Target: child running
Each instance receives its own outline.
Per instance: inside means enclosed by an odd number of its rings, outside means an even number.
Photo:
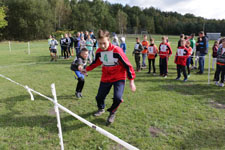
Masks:
[[[168,62],[169,58],[172,54],[172,50],[170,44],[166,41],[169,39],[165,36],[162,37],[162,42],[159,46],[159,50],[160,60],[159,64],[160,68],[160,76],[164,76],[162,77],[167,78],[168,72]]]
[[[148,48],[148,53],[147,51],[148,55],[149,69],[148,74],[152,73],[151,72],[151,63],[153,67],[153,75],[157,74],[156,73],[155,62],[156,55],[157,57],[158,49],[157,47],[154,43],[154,39],[152,38],[150,38],[150,44]]]
[[[217,86],[224,87],[224,83],[225,69],[225,38],[224,38],[220,41],[222,41],[222,44],[223,45],[219,46],[217,54],[217,68],[215,74],[215,78],[216,82],[215,83]],[[219,85],[219,78],[221,72],[221,80]]]
[[[58,42],[55,38],[56,37],[52,36],[52,40],[50,42],[50,49],[51,61],[55,60],[56,62],[57,60],[57,54],[56,56],[57,52],[57,48]]]
[[[219,42],[217,41],[215,41],[213,46],[212,49],[213,52],[212,53],[213,60],[212,65],[212,70],[214,70],[215,64],[217,60],[217,53],[219,45]]]
[[[184,76],[184,80],[182,81],[186,82],[187,80],[187,76],[185,66],[186,68],[186,62],[189,55],[188,50],[185,46],[186,42],[184,39],[181,39],[181,45],[182,46],[178,47],[177,52],[175,58],[175,62],[177,65],[177,76],[176,80],[180,80],[181,75],[181,71],[182,71]]]
[[[78,99],[82,97],[82,90],[85,82],[84,77],[84,76],[81,72],[86,66],[88,55],[88,50],[85,48],[83,48],[75,59],[72,63],[71,66],[71,70],[73,71],[75,79],[79,80],[78,81],[75,92],[75,95]]]
[[[108,94],[109,93],[112,86],[114,86],[114,92],[113,103],[109,109],[106,110],[110,113],[107,120],[107,124],[105,125],[109,125],[114,122],[115,116],[115,114],[119,106],[123,101],[122,96],[124,91],[126,76],[130,81],[130,87],[133,92],[137,89],[134,83],[135,73],[133,68],[125,54],[121,48],[110,43],[110,33],[107,31],[100,30],[98,33],[98,41],[99,47],[97,51],[96,52],[96,57],[92,64],[85,69],[82,69],[84,73],[88,71],[90,71],[99,66],[102,65],[102,75],[100,85],[97,96],[96,97],[97,102],[98,110],[94,115],[95,117],[100,116],[105,112],[104,107],[105,109],[105,99]]]
[[[136,43],[134,48],[133,55],[135,56],[136,70],[138,72],[140,72],[141,69],[140,58],[141,51],[143,50],[143,47],[140,42],[140,40],[137,36],[136,41]]]

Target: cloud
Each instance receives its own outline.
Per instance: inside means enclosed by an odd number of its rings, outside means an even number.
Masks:
[[[109,2],[114,3],[119,3],[124,5],[128,4],[131,6],[138,6],[142,8],[150,7],[152,6],[156,8],[158,8],[163,11],[176,11],[182,14],[191,13],[195,15],[195,16],[199,16],[210,19],[225,19],[224,13],[225,11],[224,7],[225,1],[219,0],[213,0],[207,1],[209,0],[108,0]]]

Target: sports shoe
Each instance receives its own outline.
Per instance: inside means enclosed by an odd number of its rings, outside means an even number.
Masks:
[[[180,80],[180,77],[178,77],[174,80]]]
[[[167,78],[167,75],[162,76],[165,78]]]
[[[81,97],[78,91],[77,93],[76,91],[75,95],[79,100]]]
[[[190,78],[190,76],[192,75],[188,74],[188,78]]]
[[[153,76],[156,76],[156,73],[153,73]]]
[[[110,113],[110,115],[108,117],[106,125],[109,125],[113,123],[115,119],[115,113]]]
[[[102,115],[105,111],[104,109],[98,109],[98,111],[93,115],[97,117]]]
[[[215,83],[216,86],[219,86],[219,82],[217,80]]]
[[[79,91],[79,96],[82,97],[82,93],[80,92]]]
[[[182,81],[187,82],[189,80],[186,78]]]
[[[224,87],[224,83],[220,83],[219,87],[220,85],[220,87]]]

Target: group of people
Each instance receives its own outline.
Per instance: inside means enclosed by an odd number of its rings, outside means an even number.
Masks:
[[[81,49],[86,48],[88,49],[88,54],[89,52],[88,59],[90,64],[94,59],[95,55],[94,51],[98,48],[98,46],[97,41],[93,32],[93,31],[88,32],[87,30],[85,33],[81,32],[77,32],[77,34],[73,37],[71,33],[67,34],[61,35],[60,43],[61,51],[61,57],[65,59],[69,59],[70,57],[74,56],[74,50],[75,48],[76,56],[80,53]],[[56,60],[57,60],[57,54],[56,56],[57,51],[57,47],[58,43],[56,39],[51,34],[48,40],[49,45],[49,49],[52,57],[51,61]],[[51,41],[53,40],[57,42],[55,42]],[[51,53],[52,50],[53,53]]]
[[[119,106],[123,101],[122,95],[124,91],[126,76],[130,81],[130,87],[133,93],[136,89],[134,82],[135,76],[135,72],[126,55],[126,45],[124,37],[120,38],[121,45],[119,43],[119,39],[114,33],[111,43],[109,31],[99,30],[97,40],[91,32],[83,35],[79,31],[74,39],[73,37],[74,47],[76,51],[76,57],[71,65],[71,69],[73,72],[75,77],[78,81],[75,91],[75,95],[77,98],[81,98],[85,81],[84,79],[88,72],[101,65],[102,67],[102,75],[100,84],[96,98],[98,110],[93,115],[97,117],[102,115],[105,111],[105,100],[112,86],[114,86],[114,90],[113,103],[107,111],[109,111],[109,115],[107,120],[107,124],[113,123],[115,118],[115,114]],[[191,73],[190,69],[199,69],[198,74],[203,74],[204,70],[204,64],[205,56],[208,52],[208,39],[204,34],[204,32],[199,32],[199,36],[197,42],[195,42],[195,35],[191,33],[191,36],[185,36],[181,34],[178,44],[174,61],[177,66],[177,76],[176,80],[180,80],[181,72],[183,73],[185,82],[186,82]],[[153,75],[156,75],[155,60],[159,54],[159,60],[160,76],[167,77],[168,75],[168,63],[169,59],[172,54],[172,49],[168,37],[164,36],[162,37],[162,41],[157,48],[153,38],[151,38],[149,43],[145,34],[144,39],[141,43],[139,38],[136,38],[136,42],[133,53],[136,64],[136,71],[138,72],[147,67],[145,62],[147,57],[149,67],[147,73],[151,74],[151,67],[153,67]],[[218,42],[214,43],[213,50],[214,63],[217,62],[217,67],[214,79],[217,85],[224,86],[225,64],[225,37]],[[90,58],[90,54],[93,56],[93,49],[100,46],[95,53],[95,57]],[[54,48],[54,36],[51,40],[50,50]],[[221,82],[219,85],[219,78],[221,72]],[[95,47],[94,43],[98,42],[98,46]],[[68,37],[66,42],[70,43]],[[142,66],[141,63],[141,53],[142,55]],[[195,67],[194,62],[193,58],[195,58]],[[88,60],[90,64],[87,66]],[[65,49],[64,51],[64,58],[65,57]],[[186,74],[186,67],[188,71]],[[70,46],[71,50],[73,46]],[[94,48],[90,49],[90,47]]]
[[[200,69],[196,74],[202,75],[204,72],[205,57],[208,53],[209,48],[209,44],[208,37],[201,31],[198,38],[196,43],[195,38],[195,34],[191,34],[190,36],[186,36],[183,34],[180,35],[174,61],[177,66],[177,76],[176,80],[180,80],[181,72],[183,73],[184,79],[183,81],[186,82],[191,73],[191,69]],[[144,35],[142,43],[139,38],[136,38],[136,43],[134,48],[133,55],[135,55],[136,69],[137,73],[141,71],[141,69],[146,68],[146,58],[148,56],[149,68],[147,73],[151,74],[151,67],[153,67],[153,75],[156,75],[155,59],[159,54],[159,60],[160,76],[167,77],[168,73],[168,62],[169,58],[172,54],[172,50],[169,42],[168,37],[164,36],[162,37],[162,41],[159,46],[159,49],[155,44],[153,38],[150,38],[150,44],[147,39],[147,35]],[[214,70],[216,62],[216,71],[214,77],[215,84],[218,86],[224,87],[225,63],[225,38],[220,38],[214,42],[212,49],[212,54],[213,58],[212,69]],[[140,62],[141,58],[140,54],[142,54],[142,66]],[[219,82],[220,75],[222,80]],[[185,71],[187,67],[187,72]]]

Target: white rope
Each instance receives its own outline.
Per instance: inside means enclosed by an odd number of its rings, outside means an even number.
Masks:
[[[49,100],[54,103],[54,105],[59,107],[62,110],[66,112],[82,122],[90,127],[94,129],[100,133],[113,140],[118,143],[122,145],[129,150],[139,150],[139,149],[133,146],[122,140],[105,130],[95,125],[79,116],[71,111],[65,107],[54,101],[55,100],[42,94],[32,89],[27,86],[25,86],[9,78],[4,76],[5,75],[0,74],[0,77],[5,78],[5,79],[10,81],[11,82],[16,84],[26,89],[30,88],[29,89],[29,90]]]

